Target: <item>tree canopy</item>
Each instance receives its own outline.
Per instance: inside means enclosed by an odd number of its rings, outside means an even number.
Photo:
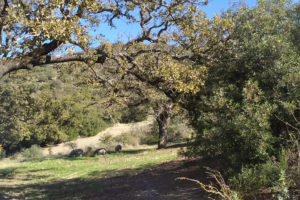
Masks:
[[[154,1],[135,0],[129,1],[102,1],[94,0],[90,1],[84,0],[79,1],[65,0],[48,1],[44,0],[3,0],[0,5],[1,14],[0,17],[1,21],[0,25],[1,33],[0,37],[1,45],[1,58],[0,77],[12,71],[23,68],[27,69],[39,65],[53,63],[73,61],[91,62],[103,63],[106,59],[117,55],[112,55],[110,46],[101,40],[101,35],[93,35],[89,32],[93,30],[101,29],[101,24],[106,23],[113,27],[115,19],[120,18],[124,19],[128,23],[135,23],[139,25],[141,32],[137,37],[124,44],[122,55],[132,57],[145,53],[145,50],[130,52],[131,47],[139,43],[147,41],[153,43],[167,42],[164,35],[172,30],[173,26],[179,23],[185,14],[195,10],[201,1],[190,0]],[[80,52],[71,53],[71,47],[74,46],[81,48]],[[63,49],[64,54],[55,56],[54,52]],[[91,48],[93,41],[97,41],[98,47]],[[130,54],[126,53],[128,50]]]

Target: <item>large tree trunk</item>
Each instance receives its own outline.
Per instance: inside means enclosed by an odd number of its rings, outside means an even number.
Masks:
[[[158,124],[159,130],[159,134],[158,149],[166,148],[167,146],[168,134],[167,129],[170,116],[173,106],[172,104],[166,103],[157,103],[155,111],[155,118]]]
[[[157,117],[156,118],[159,128],[159,134],[158,149],[166,148],[167,146],[167,139],[168,139],[167,135],[167,131],[169,115],[167,111],[162,111],[164,112],[159,113]]]

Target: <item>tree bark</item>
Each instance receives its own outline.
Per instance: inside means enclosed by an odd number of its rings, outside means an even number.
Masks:
[[[166,148],[167,147],[168,133],[167,129],[171,110],[164,106],[158,111],[158,113],[156,115],[156,120],[158,124],[159,130],[159,134],[158,149]]]

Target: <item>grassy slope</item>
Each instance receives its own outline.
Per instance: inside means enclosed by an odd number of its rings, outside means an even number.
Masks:
[[[70,158],[51,158],[32,161],[22,162],[11,160],[6,160],[0,161],[0,199],[80,199],[89,197],[94,195],[101,190],[113,184],[113,177],[124,175],[132,175],[142,171],[148,167],[168,161],[177,157],[177,149],[155,150],[153,145],[152,147],[128,150],[118,154],[114,153],[106,156],[94,157]]]

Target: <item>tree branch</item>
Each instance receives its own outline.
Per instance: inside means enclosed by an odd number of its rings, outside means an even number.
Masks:
[[[29,56],[27,56],[21,59],[13,59],[15,60],[8,59],[4,59],[0,60],[0,79],[5,75],[13,71],[16,71],[20,69],[30,69],[34,67],[34,66],[38,66],[48,64],[61,63],[68,62],[72,62],[76,61],[81,62],[86,62],[90,55],[90,54],[84,52],[80,52],[78,53],[73,53],[56,56],[54,55],[44,55],[37,58]],[[104,63],[107,56],[102,50],[98,49],[96,50],[97,54],[97,58],[96,63]]]

